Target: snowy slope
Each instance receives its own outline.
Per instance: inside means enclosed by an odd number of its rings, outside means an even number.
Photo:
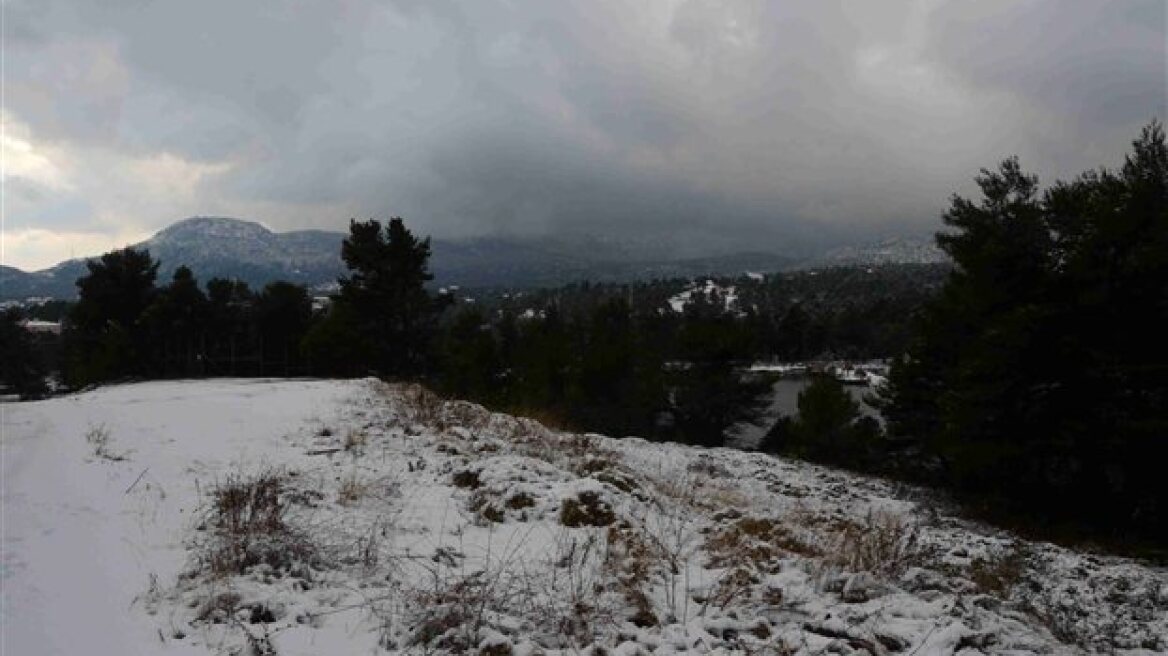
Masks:
[[[4,405],[0,637],[3,654],[323,654],[482,651],[486,653],[633,653],[728,652],[811,654],[1164,653],[1168,650],[1168,572],[1135,562],[1034,544],[955,519],[913,489],[757,454],[562,433],[462,402],[443,402],[417,388],[362,381],[218,381],[130,384],[37,403]],[[221,547],[236,536],[223,520],[221,491],[255,480],[277,481],[279,513],[246,548],[261,563],[236,572]]]
[[[223,475],[234,463],[279,458],[286,448],[285,436],[313,418],[335,410],[338,399],[351,392],[353,385],[315,382],[217,381],[210,383],[157,383],[108,387],[78,396],[33,403],[0,405],[3,416],[3,540],[0,562],[2,589],[3,654],[152,654],[161,651],[157,622],[147,616],[140,602],[157,577],[158,585],[170,584],[188,559],[183,543],[191,513],[198,501],[197,486]],[[97,457],[85,434],[104,428],[110,436],[106,448],[114,460]],[[177,653],[207,653],[171,643]]]

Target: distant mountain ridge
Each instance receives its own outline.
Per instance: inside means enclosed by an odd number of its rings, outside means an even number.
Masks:
[[[703,257],[669,258],[664,249],[613,239],[575,236],[566,238],[487,237],[461,240],[433,239],[431,267],[437,284],[470,287],[536,287],[557,286],[575,281],[618,282],[664,278],[729,275],[838,264],[882,264],[892,262],[933,262],[940,252],[919,240],[890,240],[868,247],[847,247],[810,260],[769,252],[738,252]],[[241,279],[256,289],[275,280],[285,280],[317,289],[329,289],[346,271],[339,250],[346,233],[321,230],[274,232],[257,222],[223,217],[194,217],[175,222],[134,247],[146,248],[160,262],[159,283],[168,281],[177,267],[187,265],[203,283],[214,277]],[[86,273],[86,259],[72,259],[41,271],[29,272],[0,265],[0,301],[34,297],[71,298],[76,294],[75,281]]]
[[[950,257],[935,244],[932,238],[890,237],[872,243],[856,246],[847,246],[831,249],[815,262],[820,265],[871,265],[894,264],[929,264],[950,262]]]
[[[654,278],[738,273],[747,270],[777,270],[791,265],[793,258],[769,253],[741,253],[689,259],[641,259],[617,242],[594,240],[582,244],[578,238],[569,240],[492,237],[461,240],[433,239],[431,267],[437,284],[470,287],[530,287],[556,285],[584,279],[609,282]],[[169,280],[177,266],[187,265],[203,283],[214,277],[240,279],[257,288],[277,279],[326,290],[346,272],[339,250],[346,233],[318,230],[275,232],[256,222],[224,217],[195,217],[175,222],[134,247],[147,249],[160,262],[159,283]],[[0,301],[34,297],[73,298],[76,279],[86,274],[86,258],[65,261],[43,271],[27,272],[11,267],[0,267]]]

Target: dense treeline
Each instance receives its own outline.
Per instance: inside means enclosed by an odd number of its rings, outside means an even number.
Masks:
[[[508,311],[492,322],[477,307],[465,308],[454,314],[443,334],[438,385],[449,393],[519,412],[535,413],[565,425],[617,435],[636,435],[711,445],[721,445],[725,429],[736,422],[757,420],[767,400],[768,381],[743,374],[738,370],[750,360],[750,326],[702,299],[689,305],[683,315],[637,310],[621,297],[606,299],[586,313],[567,312],[553,302],[533,316],[518,318]]]
[[[79,298],[67,317],[63,341],[64,350],[63,381],[71,387],[128,377],[167,377],[221,375],[303,375],[311,370],[299,347],[312,319],[312,301],[304,288],[284,282],[274,282],[255,293],[243,283],[221,279],[210,279],[204,292],[190,268],[178,267],[169,283],[156,286],[157,264],[146,251],[126,249],[109,253],[88,263],[88,274],[78,280]]]
[[[818,358],[864,359],[889,357],[903,352],[909,343],[911,316],[940,289],[950,268],[948,264],[894,265],[836,267],[717,279],[709,294],[699,294],[707,301],[724,304],[728,295],[733,299],[731,312],[750,325],[750,357],[767,360],[797,361]],[[516,291],[504,290],[474,290],[477,302],[487,312],[509,312],[518,315],[554,304],[565,313],[584,317],[613,298],[625,299],[633,308],[655,311],[670,308],[670,301],[696,286],[692,280],[674,279],[628,284],[595,284],[584,282],[553,289]]]
[[[24,399],[36,399],[46,394],[49,390],[46,380],[49,373],[56,365],[55,357],[59,350],[59,343],[54,336],[33,333],[25,329],[23,324],[27,317],[19,308],[8,308],[0,312],[0,383]]]
[[[943,220],[953,230],[937,236],[956,264],[941,293],[924,307],[907,354],[893,368],[883,410],[894,439],[916,456],[907,460],[907,472],[949,488],[993,512],[1023,513],[1038,523],[1089,527],[1126,538],[1138,535],[1168,543],[1168,488],[1163,481],[1163,454],[1168,443],[1168,203],[1168,148],[1161,123],[1146,127],[1119,171],[1092,171],[1039,193],[1037,178],[1024,173],[1016,159],[1005,160],[997,171],[983,171],[978,180],[980,200],[955,197]]]

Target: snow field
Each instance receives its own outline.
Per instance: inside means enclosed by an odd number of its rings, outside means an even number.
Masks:
[[[216,381],[132,384],[4,409],[3,645],[6,654],[319,654],[480,652],[492,654],[579,653],[969,654],[1160,653],[1168,652],[1168,573],[1137,562],[1032,543],[958,519],[916,489],[760,454],[564,433],[463,402],[440,400],[419,387],[367,381]],[[104,427],[104,454],[85,436]]]

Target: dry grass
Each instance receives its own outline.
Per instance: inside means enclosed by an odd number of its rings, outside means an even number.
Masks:
[[[112,461],[122,461],[126,459],[125,455],[115,453],[111,450],[110,445],[111,434],[106,425],[90,426],[85,435],[85,440],[94,448],[94,455],[102,459]]]
[[[404,412],[404,418],[406,424],[416,424],[441,430],[446,429],[446,423],[443,419],[443,411],[444,401],[440,396],[420,384],[411,383],[390,386],[389,392],[396,395],[400,401],[400,406]]]
[[[609,527],[606,533],[607,547],[605,555],[605,566],[620,592],[634,610],[628,620],[638,627],[658,626],[659,622],[645,589],[650,582],[650,578],[657,560],[657,554],[652,544],[643,533],[627,522],[622,521]]]
[[[835,521],[829,532],[829,547],[823,555],[823,563],[827,566],[854,573],[865,572],[889,578],[894,578],[912,566],[922,564],[925,554],[917,540],[917,532],[902,516],[883,512],[871,512],[862,520]]]
[[[1012,589],[1020,582],[1026,571],[1030,554],[1026,544],[1018,540],[1010,549],[992,558],[975,560],[970,566],[969,577],[981,591],[1000,597],[1007,597]]]
[[[442,412],[445,422],[452,426],[462,427],[472,432],[481,430],[490,422],[492,413],[483,406],[466,401],[453,400],[447,402],[443,405]]]
[[[200,528],[206,537],[195,546],[200,568],[218,576],[243,573],[257,565],[266,565],[277,571],[286,571],[298,564],[313,564],[317,559],[317,549],[306,536],[290,527],[285,518],[289,509],[288,473],[273,469],[267,469],[252,475],[238,473],[230,475],[210,491],[210,503]]]
[[[357,502],[367,496],[370,490],[370,483],[361,477],[358,473],[354,471],[342,476],[338,485],[338,502],[342,505],[349,505]]]
[[[343,448],[347,451],[353,451],[358,452],[364,449],[368,442],[368,434],[361,430],[354,429],[347,432],[343,441]]]
[[[807,557],[817,557],[821,555],[818,549],[798,538],[791,529],[772,519],[755,517],[743,517],[721,530],[712,533],[705,541],[704,548],[709,556],[708,566],[712,568],[730,568],[739,565],[746,565],[757,571],[765,573],[778,573],[782,559],[792,554]]]
[[[502,523],[506,516],[506,512],[499,505],[493,497],[481,491],[476,491],[471,497],[469,503],[469,509],[484,521],[496,523]]]

